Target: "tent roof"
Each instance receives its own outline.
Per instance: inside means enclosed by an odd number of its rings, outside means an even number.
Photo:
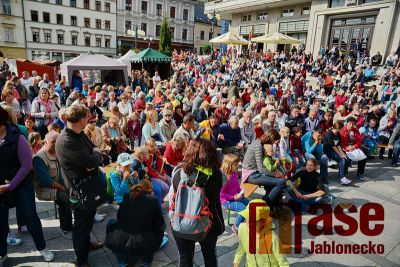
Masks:
[[[133,56],[132,61],[133,62],[137,63],[142,62],[169,62],[171,61],[171,57],[167,56],[160,52],[151,48],[148,48],[144,50]]]
[[[126,65],[123,64],[115,60],[103,55],[83,54],[79,56],[61,64],[62,65],[66,65],[75,67],[79,67],[81,69],[94,69],[98,68],[105,69],[115,69],[126,68]]]
[[[134,55],[136,55],[136,54],[131,48],[126,54],[119,58],[119,60],[123,60],[132,61]]]
[[[245,45],[249,43],[250,42],[239,35],[232,32],[228,32],[226,33],[221,35],[214,38],[209,41],[211,43],[237,45]]]
[[[262,36],[256,37],[252,39],[252,42],[266,43],[275,44],[299,44],[301,41],[297,39],[282,33],[276,32],[268,34]]]

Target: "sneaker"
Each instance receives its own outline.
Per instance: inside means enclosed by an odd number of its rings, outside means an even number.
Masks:
[[[361,180],[359,181],[364,181],[364,175],[362,174],[357,174],[357,179]]]
[[[340,180],[341,184],[343,185],[347,185],[351,183],[352,181],[346,178],[347,177],[342,177]]]
[[[98,222],[102,222],[104,219],[106,215],[107,214],[100,214],[96,213],[94,217],[94,221],[98,223]]]
[[[39,252],[43,257],[46,262],[50,262],[54,260],[54,255],[51,251],[46,248],[43,250],[39,251]]]
[[[70,231],[65,231],[61,229],[60,228],[60,233],[64,238],[68,240],[72,240],[72,232]]]
[[[13,246],[17,246],[21,244],[23,242],[22,239],[16,237],[14,233],[10,231],[8,234],[7,239],[7,244]]]
[[[28,232],[26,225],[22,225],[24,226],[18,226],[18,233],[20,233],[20,234]]]

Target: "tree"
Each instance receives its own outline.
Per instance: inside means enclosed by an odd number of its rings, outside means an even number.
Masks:
[[[172,51],[171,45],[172,43],[171,34],[171,30],[168,24],[166,17],[164,17],[162,23],[160,33],[160,37],[159,48],[160,52],[161,52],[169,56],[171,55]]]

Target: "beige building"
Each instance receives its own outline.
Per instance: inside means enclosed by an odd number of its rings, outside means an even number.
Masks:
[[[208,41],[221,34],[221,29],[220,22],[214,19],[214,21],[207,18],[207,14],[204,14],[204,8],[203,4],[196,4],[195,13],[194,38],[194,47],[196,52],[199,53],[203,50],[204,47],[208,45],[213,48],[219,48],[219,45],[213,45]],[[211,24],[214,23],[214,27],[213,24]]]
[[[231,20],[231,30],[237,32],[246,38],[252,30],[255,36],[278,31],[299,39],[305,43],[307,52],[311,52],[316,56],[321,46],[325,47],[334,45],[338,45],[343,52],[347,53],[353,44],[358,40],[362,43],[363,48],[369,50],[372,55],[379,51],[385,56],[399,47],[400,39],[400,0],[394,0],[278,0],[221,0],[205,4],[205,13],[214,12],[220,13],[223,19]],[[258,50],[265,49],[275,49],[276,45],[268,45],[258,44]],[[284,48],[280,45],[279,49]]]
[[[13,58],[25,58],[26,56],[24,23],[22,5],[22,0],[2,0],[2,11],[0,14],[0,57]]]

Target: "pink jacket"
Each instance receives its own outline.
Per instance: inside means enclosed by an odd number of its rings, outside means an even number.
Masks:
[[[242,190],[241,189],[238,182],[238,174],[235,172],[228,178],[226,182],[223,186],[221,190],[220,195],[221,204],[223,204],[228,201],[234,201],[234,196],[240,192]]]

